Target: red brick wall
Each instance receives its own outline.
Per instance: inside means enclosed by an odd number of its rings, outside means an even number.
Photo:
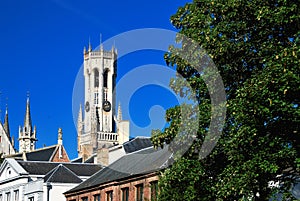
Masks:
[[[61,146],[62,152],[62,156],[60,159],[59,154],[59,146],[57,149],[51,161],[52,162],[70,162],[69,158],[66,151],[65,150],[63,146]]]
[[[158,179],[158,177],[156,173],[153,173],[149,174],[133,178],[117,182],[113,182],[108,184],[102,185],[98,187],[93,189],[89,189],[83,192],[78,192],[67,195],[66,194],[66,199],[67,201],[71,201],[75,200],[78,201],[82,201],[82,198],[87,197],[88,197],[88,201],[94,201],[94,195],[99,194],[101,195],[101,201],[106,201],[107,199],[107,192],[112,191],[113,191],[113,201],[121,201],[122,199],[122,189],[128,187],[129,189],[129,201],[135,201],[136,199],[136,186],[142,184],[143,184],[143,189],[144,201],[150,201],[151,199],[150,194],[151,196],[150,184],[151,182],[159,180]]]

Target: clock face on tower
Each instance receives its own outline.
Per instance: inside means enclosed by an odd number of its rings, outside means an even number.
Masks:
[[[90,107],[88,100],[85,104],[85,111],[88,112],[89,112],[90,108]]]
[[[111,109],[111,103],[108,101],[104,101],[103,104],[103,109],[105,112],[109,112]]]

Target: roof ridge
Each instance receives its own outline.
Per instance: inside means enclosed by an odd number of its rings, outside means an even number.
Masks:
[[[131,155],[132,154],[136,154],[138,152],[142,151],[153,148],[154,150],[154,146],[152,145],[153,146],[146,147],[142,149],[137,150],[126,154],[123,156]],[[155,149],[156,151],[159,149]]]
[[[58,146],[57,144],[49,146],[48,146],[36,149],[29,152],[26,153],[30,153],[43,150],[52,148]]]
[[[82,165],[97,166],[101,166],[103,165],[88,163],[80,163],[64,162],[60,162],[44,161],[27,161],[17,160],[18,162],[25,163],[44,163],[55,164],[59,164],[57,165],[61,164],[65,166],[66,165]]]
[[[145,136],[137,136],[131,140],[124,142],[123,145],[130,143],[133,141],[135,141],[137,139],[151,139],[151,137]]]
[[[60,168],[64,168],[62,169],[66,170],[74,176],[80,179],[78,175],[77,175],[72,171],[64,165],[60,163],[60,165],[59,163],[56,167],[49,171],[50,172],[46,174],[44,178],[46,178],[48,174],[52,172],[52,173],[48,178],[46,181],[47,182],[51,179]]]
[[[52,161],[54,156],[55,156],[56,153],[59,148],[60,145],[56,145],[55,149],[52,153],[49,159],[49,161]],[[62,146],[62,145],[61,144],[61,146]]]
[[[74,172],[64,165],[62,164],[61,163],[62,167],[63,167],[67,170],[74,175],[79,178],[79,176],[74,173],[76,172]]]
[[[52,173],[48,178],[46,181],[47,183],[48,181],[54,174],[57,170],[59,168],[60,164],[54,168],[47,173],[44,177],[44,180],[48,175],[49,174],[52,172]]]

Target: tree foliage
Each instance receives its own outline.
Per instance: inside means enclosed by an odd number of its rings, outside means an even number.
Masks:
[[[268,0],[264,1],[256,0],[247,1],[237,0],[196,0],[179,8],[176,14],[170,18],[172,23],[180,33],[196,41],[206,52],[214,62],[223,80],[227,101],[226,106],[227,110],[226,119],[222,135],[212,153],[204,159],[199,160],[198,152],[207,134],[211,117],[211,105],[210,96],[202,76],[192,65],[176,54],[178,48],[170,46],[170,51],[164,56],[168,65],[176,67],[177,72],[187,80],[195,93],[199,104],[199,128],[196,134],[197,138],[186,154],[169,168],[163,172],[160,181],[160,200],[268,200],[279,188],[270,188],[269,181],[279,181],[283,185],[280,189],[281,193],[289,192],[291,182],[293,182],[295,170],[299,172],[300,160],[300,68],[299,62],[300,54],[300,5],[298,0]],[[182,122],[180,105],[166,111],[166,118],[170,126],[163,131],[156,131],[151,135],[154,146],[163,146],[174,138]],[[174,91],[182,96],[188,96],[189,92],[185,89],[180,81],[172,80],[170,84]],[[190,47],[182,45],[183,51],[189,51]]]

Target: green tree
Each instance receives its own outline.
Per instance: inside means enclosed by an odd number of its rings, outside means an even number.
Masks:
[[[280,181],[283,185],[280,190],[284,193],[288,192],[291,184],[294,180],[294,172],[299,171],[300,161],[300,111],[299,107],[300,93],[300,67],[299,63],[300,53],[300,5],[298,0],[250,0],[196,0],[179,8],[176,14],[170,18],[172,23],[180,33],[197,42],[206,52],[214,62],[223,80],[227,101],[226,106],[227,110],[226,122],[222,131],[222,135],[213,151],[204,159],[199,160],[199,151],[208,131],[211,118],[211,107],[210,94],[204,81],[202,73],[193,68],[192,64],[178,55],[178,51],[193,52],[193,47],[189,46],[183,38],[179,36],[178,40],[183,44],[181,48],[171,46],[169,52],[165,54],[165,59],[168,65],[175,67],[177,72],[187,80],[195,93],[199,104],[199,128],[196,133],[197,138],[183,157],[175,161],[171,167],[163,172],[159,182],[160,190],[159,200],[268,200],[278,189],[269,187],[269,181]],[[170,126],[162,131],[153,131],[152,136],[152,143],[158,147],[170,142],[175,137],[182,122],[182,110],[179,105],[166,111],[166,118]],[[181,81],[175,80],[170,81],[170,85],[180,96],[188,96],[191,92],[184,87]]]

